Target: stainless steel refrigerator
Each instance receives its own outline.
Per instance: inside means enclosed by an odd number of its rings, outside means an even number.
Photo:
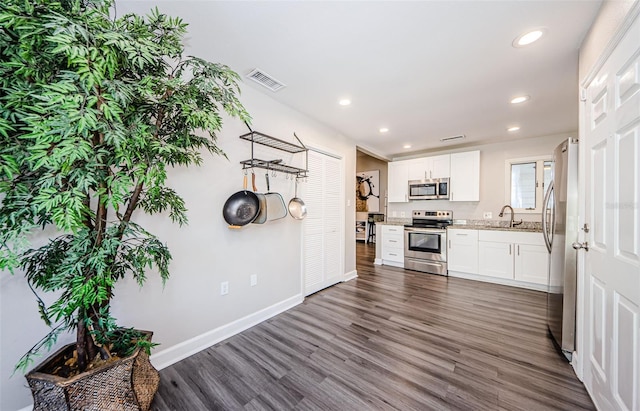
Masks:
[[[551,335],[564,355],[570,362],[575,346],[577,267],[577,252],[572,245],[578,238],[578,140],[572,138],[563,142],[554,150],[552,166],[552,181],[547,190],[545,195],[542,220],[544,239],[550,254],[547,296],[547,324]]]

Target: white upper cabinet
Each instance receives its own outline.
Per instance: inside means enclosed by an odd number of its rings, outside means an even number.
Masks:
[[[479,193],[480,189],[480,150],[450,154],[450,201],[480,201]]]
[[[408,180],[417,180],[441,178],[448,178],[450,175],[450,156],[449,154],[443,155],[419,158],[410,160],[408,160]]]
[[[408,202],[408,172],[409,162],[414,160],[407,160],[405,161],[396,161],[388,163],[388,188],[387,190],[388,202]]]
[[[450,154],[436,156],[428,157],[431,163],[429,169],[431,171],[430,178],[450,178]]]

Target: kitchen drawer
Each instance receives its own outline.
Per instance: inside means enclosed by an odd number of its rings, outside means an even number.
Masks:
[[[390,234],[386,234],[388,235],[383,235],[383,237],[382,241],[384,245],[388,247],[399,248],[403,248],[404,243],[404,239],[402,235]]]
[[[500,231],[502,230],[478,230],[478,240],[481,241],[497,242],[526,244],[537,245],[544,245],[544,241],[542,233],[536,232]]]
[[[400,263],[404,263],[404,256],[403,249],[399,248],[401,249],[384,249],[382,253],[382,259],[385,261],[391,261]]]
[[[382,225],[382,235],[392,235],[397,234],[402,236],[404,232],[404,226],[397,225]]]

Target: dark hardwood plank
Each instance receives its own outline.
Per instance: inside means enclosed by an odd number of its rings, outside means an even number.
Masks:
[[[323,290],[307,298],[303,304],[161,371],[161,384],[152,406],[153,410],[538,410],[594,410],[592,402],[570,366],[556,351],[547,333],[545,320],[546,302],[544,293],[510,287],[419,273],[391,267],[373,266],[374,245],[357,244],[359,278]]]

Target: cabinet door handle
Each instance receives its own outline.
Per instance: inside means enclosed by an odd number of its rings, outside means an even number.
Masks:
[[[509,255],[512,255],[512,247],[510,243],[509,246]]]
[[[394,240],[387,240],[391,243],[395,243],[398,241]]]
[[[456,233],[456,236],[468,236],[468,234],[466,233]]]
[[[450,239],[448,240],[449,244],[449,249],[451,249],[451,240]]]
[[[389,253],[389,255],[396,256],[398,255],[394,253]]]
[[[520,248],[518,243],[517,248],[517,254],[519,257],[520,253]]]

